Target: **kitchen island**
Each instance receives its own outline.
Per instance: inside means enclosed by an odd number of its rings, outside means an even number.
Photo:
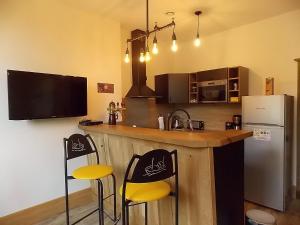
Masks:
[[[117,187],[121,186],[127,166],[133,154],[142,154],[153,149],[163,148],[170,151],[177,149],[178,153],[179,173],[179,224],[184,225],[240,225],[244,223],[244,178],[244,149],[243,140],[252,135],[252,132],[244,131],[213,131],[193,132],[171,131],[161,131],[157,129],[143,128],[137,128],[120,125],[104,125],[95,126],[78,126],[83,130],[91,135],[97,145],[100,156],[101,163],[112,165],[117,179]],[[175,210],[173,198],[166,198],[157,202],[154,202],[149,205],[149,223],[157,225],[174,225],[173,221]],[[132,225],[138,225],[143,224],[144,218],[144,212],[143,207],[138,206],[131,208],[130,219]],[[107,191],[112,184],[110,180],[104,180]],[[88,159],[90,164],[95,163],[95,158],[91,155]],[[119,209],[121,204],[120,196],[118,196]],[[92,188],[96,190],[95,183],[92,183]],[[169,183],[173,184],[172,179]],[[108,203],[105,207],[109,207]]]

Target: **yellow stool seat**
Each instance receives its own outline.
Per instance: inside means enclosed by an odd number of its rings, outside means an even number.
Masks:
[[[167,182],[161,181],[156,181],[158,182],[142,183],[132,183],[128,182],[126,186],[126,199],[136,202],[146,202],[158,200],[163,198],[169,195],[171,191],[171,187],[170,186]],[[119,191],[121,196],[122,196],[122,190],[123,186],[121,186]]]
[[[101,165],[90,165],[88,166],[84,166],[77,169],[73,171],[72,176],[77,179],[99,179],[107,176],[112,174],[113,172],[113,170],[111,166]]]

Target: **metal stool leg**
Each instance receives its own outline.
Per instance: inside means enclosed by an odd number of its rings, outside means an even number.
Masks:
[[[148,205],[146,201],[145,206],[145,225],[149,224],[148,223]]]
[[[116,204],[116,179],[114,175],[112,173],[113,185],[113,196],[114,200],[113,198],[114,203],[113,201],[114,206],[114,210],[113,214],[114,212],[114,216],[113,219],[114,217],[114,221],[115,223],[117,219]]]
[[[125,225],[125,206],[126,205],[122,204],[122,215],[121,213],[122,221],[122,225]]]
[[[103,225],[102,223],[103,209],[102,200],[103,196],[102,195],[102,191],[103,187],[102,186],[102,182],[99,180],[97,180],[98,196],[98,200],[99,216],[99,225]]]
[[[103,184],[100,180],[101,188],[101,207],[102,205],[101,215],[102,219],[101,224],[104,225],[104,198],[103,200],[104,196],[104,191]]]
[[[69,212],[69,203],[68,188],[68,181],[66,176],[65,179],[65,198],[66,214],[66,224],[69,225],[70,225]]]
[[[129,225],[129,205],[128,204],[130,203],[126,203],[126,225]]]

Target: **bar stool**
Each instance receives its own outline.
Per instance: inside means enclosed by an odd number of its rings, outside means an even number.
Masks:
[[[246,225],[276,225],[276,220],[274,216],[264,211],[256,209],[251,209],[246,212]]]
[[[157,149],[146,153],[143,155],[138,155],[134,154],[127,168],[124,179],[123,184],[120,188],[120,194],[122,197],[122,225],[129,225],[129,207],[141,204],[145,204],[145,224],[147,225],[147,217],[148,213],[147,210],[148,202],[158,200],[168,196],[171,196],[175,198],[175,224],[178,225],[178,204],[179,206],[178,195],[179,188],[178,181],[178,168],[177,151],[168,152],[167,150],[161,149]],[[175,176],[175,190],[172,192],[170,184],[163,180]],[[132,168],[134,163],[137,159],[134,169]],[[132,174],[130,177],[129,175],[132,170]]]
[[[99,211],[99,224],[104,225],[104,212],[113,222],[117,222],[116,209],[116,180],[111,166],[103,165],[99,165],[99,155],[95,144],[93,140],[90,135],[72,134],[68,139],[64,137],[64,153],[65,175],[65,187],[66,219],[67,225],[70,225],[69,210],[68,181],[73,179],[90,180],[97,180],[98,198],[98,208],[89,213],[76,221],[72,225],[76,224],[94,213],[94,212]],[[68,160],[87,155],[96,153],[97,165],[89,165],[77,168],[73,171],[72,176],[68,176]],[[103,193],[103,184],[101,178],[109,177],[110,176],[112,177],[113,185],[113,193],[108,196],[104,198]],[[104,210],[103,201],[111,197],[113,197],[114,206],[113,217],[110,217]]]

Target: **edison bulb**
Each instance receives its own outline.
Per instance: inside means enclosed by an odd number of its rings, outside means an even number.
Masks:
[[[139,61],[142,62],[146,61],[145,60],[145,58],[144,53],[140,53]]]
[[[130,59],[129,54],[126,54],[124,59],[125,63],[129,63],[130,61]]]
[[[178,47],[175,39],[174,41],[173,39],[171,49],[174,53],[175,52],[178,50]]]
[[[157,55],[159,51],[157,45],[157,43],[153,43],[152,53],[155,55]]]
[[[201,40],[198,36],[194,41],[194,45],[197,47],[199,47],[201,44]]]
[[[146,62],[150,61],[151,57],[149,51],[147,51],[145,55],[145,60]]]

